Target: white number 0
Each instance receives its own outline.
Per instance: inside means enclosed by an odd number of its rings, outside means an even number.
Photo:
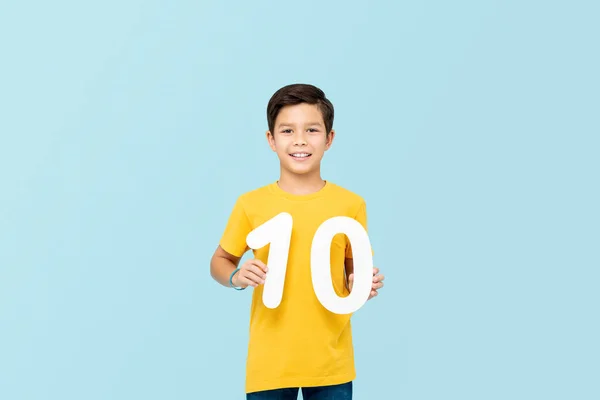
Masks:
[[[355,312],[367,302],[372,287],[373,263],[370,241],[366,231],[358,221],[348,217],[339,216],[328,219],[319,226],[313,238],[311,247],[310,264],[313,288],[318,299],[323,306],[330,311],[337,314],[347,314]],[[267,308],[275,308],[279,306],[282,297],[293,224],[292,216],[284,211],[256,228],[248,234],[246,241],[249,247],[256,250],[270,244],[269,253],[267,263],[269,270],[265,281],[263,295],[263,302]],[[347,235],[352,247],[354,270],[354,281],[351,293],[346,297],[340,297],[335,293],[332,283],[330,260],[330,250],[333,237],[340,233]]]

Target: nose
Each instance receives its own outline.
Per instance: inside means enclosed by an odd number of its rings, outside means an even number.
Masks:
[[[300,133],[296,135],[294,139],[294,145],[298,146],[306,146],[307,144],[307,142],[304,136]]]

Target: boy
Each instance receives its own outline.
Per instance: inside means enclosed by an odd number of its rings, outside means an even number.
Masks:
[[[280,160],[280,177],[277,181],[242,195],[237,199],[219,244],[211,260],[211,276],[222,285],[242,290],[249,286],[254,288],[251,307],[250,332],[246,370],[246,398],[255,400],[278,399],[296,399],[301,387],[304,399],[351,399],[355,374],[350,315],[341,315],[330,312],[318,301],[312,285],[310,263],[312,238],[320,224],[331,217],[344,216],[354,218],[367,230],[366,204],[362,197],[321,178],[320,166],[323,155],[331,146],[335,133],[333,129],[334,107],[320,89],[311,85],[295,84],[280,88],[271,98],[267,108],[268,130],[266,134],[269,145]],[[287,212],[294,218],[282,300],[277,308],[268,308],[262,303],[263,286],[268,269],[267,261],[269,246],[253,251],[255,258],[238,267],[243,254],[247,251],[246,237],[254,229],[282,212]],[[337,234],[331,244],[331,272],[333,286],[337,295],[343,297],[351,292],[353,280],[353,264],[350,243],[345,235]],[[378,294],[377,290],[383,286],[384,277],[374,268],[372,289],[369,300]]]

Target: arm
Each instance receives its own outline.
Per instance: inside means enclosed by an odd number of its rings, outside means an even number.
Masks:
[[[241,258],[233,255],[226,251],[219,245],[211,259],[210,266],[211,275],[217,282],[226,287],[230,287],[229,279],[232,273],[238,268]],[[232,279],[233,285],[240,288],[245,288],[249,286],[256,287],[264,282],[266,278],[267,267],[263,262],[257,259],[249,259],[240,268],[239,272],[234,275]]]
[[[248,234],[253,228],[245,210],[241,196],[235,203],[230,215],[225,229],[217,247],[210,261],[210,272],[213,279],[223,286],[230,287],[230,278],[232,273],[239,267],[241,273],[236,273],[231,280],[234,286],[243,288],[249,285],[254,280],[242,279],[248,277],[247,270],[252,270],[251,265],[252,261],[244,263],[244,265],[240,266],[240,261],[243,256],[249,249],[246,243],[246,238]]]
[[[345,260],[346,284],[347,289],[351,292],[353,285],[354,275],[354,267],[350,242],[348,243]],[[378,289],[383,287],[384,276],[379,274],[379,269],[375,267],[373,269],[373,278],[372,289],[369,298],[370,299],[378,295]],[[363,226],[366,231],[367,229],[367,215],[365,202],[363,201],[360,206],[357,214],[355,218]],[[373,255],[373,250],[371,248],[372,253]]]
[[[237,257],[227,252],[220,246],[218,246],[210,261],[210,271],[212,278],[222,285],[228,287],[230,286],[229,282],[229,278],[232,272],[238,267],[241,257]]]
[[[384,286],[383,280],[385,275],[379,274],[379,268],[373,267],[373,278],[371,292],[369,298],[369,300],[378,295],[378,290]],[[352,258],[345,258],[346,284],[348,291],[351,292],[353,284],[353,275],[354,267]]]

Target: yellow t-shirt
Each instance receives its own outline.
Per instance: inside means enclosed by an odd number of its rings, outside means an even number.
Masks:
[[[240,257],[247,251],[246,237],[254,229],[283,211],[292,215],[293,225],[282,299],[277,309],[269,309],[262,303],[263,285],[254,288],[251,307],[249,341],[246,368],[246,393],[286,387],[302,387],[341,384],[355,379],[354,357],[351,330],[350,315],[340,315],[330,312],[318,301],[312,285],[310,262],[310,253],[313,237],[319,225],[328,219],[337,216],[346,216],[356,219],[367,230],[366,204],[362,197],[331,182],[325,182],[325,186],[319,191],[308,195],[295,195],[285,192],[275,182],[239,196],[236,202],[219,245],[230,254]],[[352,257],[349,240],[344,234],[337,234],[332,241],[330,258],[333,286],[338,296],[347,296],[344,259]],[[253,251],[255,258],[267,263],[269,245]]]

